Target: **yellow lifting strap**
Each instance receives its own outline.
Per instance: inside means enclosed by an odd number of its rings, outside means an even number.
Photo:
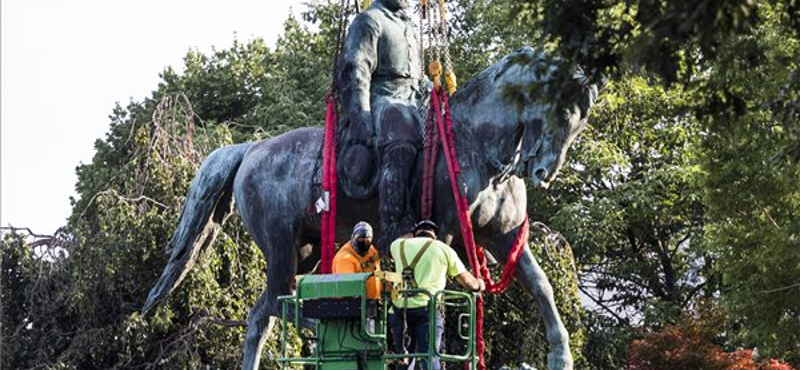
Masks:
[[[442,65],[438,60],[433,60],[435,61],[430,62],[428,70],[431,79],[434,85],[434,87],[438,89],[441,85]]]
[[[362,9],[366,9],[370,6],[371,2],[371,0],[364,0],[362,4],[361,10]]]
[[[445,76],[445,81],[447,88],[448,92],[450,95],[454,94],[457,88],[457,82],[455,73],[451,70],[448,70],[448,71]]]

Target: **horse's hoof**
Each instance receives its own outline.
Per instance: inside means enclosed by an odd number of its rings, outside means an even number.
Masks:
[[[573,360],[570,352],[563,349],[554,349],[548,356],[548,370],[573,370]]]

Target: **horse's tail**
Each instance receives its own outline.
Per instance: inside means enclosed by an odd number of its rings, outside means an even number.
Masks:
[[[246,143],[220,148],[212,152],[202,164],[195,177],[186,198],[179,224],[172,236],[170,243],[172,250],[169,261],[157,283],[152,288],[142,310],[144,314],[180,284],[202,251],[213,242],[220,226],[231,212],[233,207],[233,181],[244,156],[251,144]]]

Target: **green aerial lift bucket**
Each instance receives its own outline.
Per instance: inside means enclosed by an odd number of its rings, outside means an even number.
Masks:
[[[345,274],[307,275],[298,277],[296,295],[280,297],[282,312],[281,356],[278,360],[284,370],[288,365],[313,365],[318,370],[386,370],[390,362],[412,358],[431,358],[438,353],[441,361],[460,362],[469,362],[471,370],[476,368],[474,327],[475,323],[475,303],[473,294],[455,291],[442,291],[432,296],[429,304],[431,322],[435,322],[436,308],[440,305],[457,310],[459,314],[458,337],[465,342],[465,354],[440,353],[431,339],[427,353],[394,354],[389,351],[387,321],[391,295],[400,294],[431,294],[424,290],[399,290],[401,279],[399,274],[387,272]],[[301,317],[316,319],[316,336],[308,336],[298,333],[302,341],[315,342],[315,353],[308,357],[289,357],[287,345],[288,323],[294,323],[295,328],[299,327]],[[381,301],[366,298],[366,282],[373,274],[382,283],[384,289]],[[293,317],[286,317],[289,311],[294,311]],[[436,329],[431,324],[431,338]]]

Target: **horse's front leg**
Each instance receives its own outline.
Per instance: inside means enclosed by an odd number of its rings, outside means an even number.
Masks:
[[[548,370],[573,370],[573,362],[569,345],[569,335],[561,319],[554,300],[553,289],[547,277],[526,244],[516,270],[516,277],[526,291],[534,297],[538,303],[545,324],[547,341],[551,348],[548,358]]]
[[[534,257],[526,241],[523,251],[519,259],[516,271],[516,278],[526,291],[536,299],[545,323],[546,337],[551,350],[548,356],[548,370],[573,370],[573,363],[569,343],[569,335],[561,319],[555,304],[553,289],[546,275]],[[499,231],[495,229],[480,230],[478,242],[490,250],[501,263],[506,263],[507,259],[521,226],[517,226],[507,231]]]

